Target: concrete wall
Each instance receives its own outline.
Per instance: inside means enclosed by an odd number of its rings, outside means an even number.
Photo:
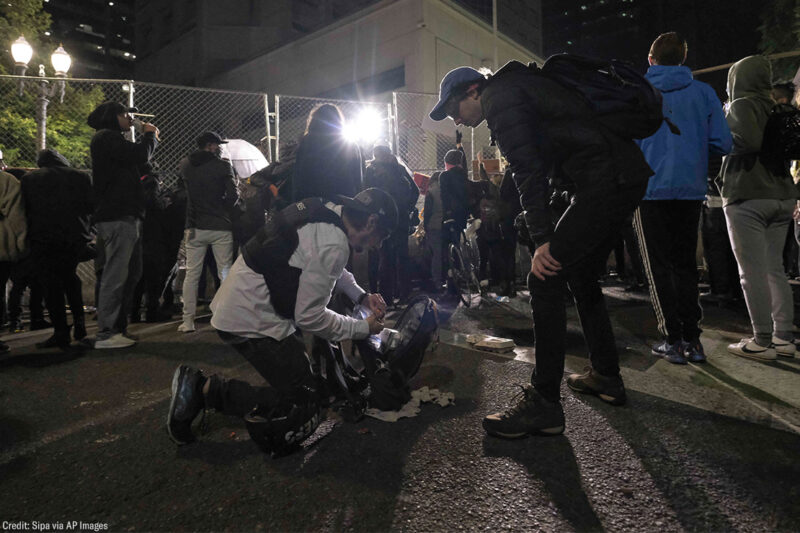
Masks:
[[[415,89],[422,86],[418,74],[422,70],[419,63],[421,56],[420,40],[422,17],[421,0],[387,0],[335,23],[321,30],[259,57],[209,80],[208,85],[212,87],[303,96],[311,96],[364,79],[400,66],[405,66],[405,87]]]
[[[310,35],[232,69],[207,81],[208,86],[230,89],[305,96],[313,96],[361,80],[402,65],[405,69],[405,85],[394,90],[414,92],[437,92],[440,78],[452,68],[462,65],[493,67],[494,39],[491,26],[447,0],[386,0]],[[500,35],[496,41],[500,66],[511,58],[528,61],[536,59],[532,52]],[[369,99],[388,101],[389,91]]]

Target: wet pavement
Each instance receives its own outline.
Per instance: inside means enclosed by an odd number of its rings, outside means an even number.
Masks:
[[[176,448],[164,431],[171,376],[176,365],[185,362],[228,376],[255,380],[246,362],[218,339],[205,319],[195,334],[176,334],[177,323],[132,326],[141,341],[135,348],[68,355],[33,348],[48,332],[5,336],[13,351],[0,357],[0,526],[6,530],[56,530],[77,523],[71,530],[152,531],[603,531],[800,531],[800,398],[800,358],[767,364],[730,357],[723,348],[748,332],[742,310],[706,309],[704,340],[710,361],[705,365],[673,366],[650,355],[648,345],[656,339],[654,318],[645,298],[607,287],[630,402],[620,408],[562,390],[567,426],[563,436],[506,441],[486,436],[479,423],[487,413],[503,408],[530,374],[534,351],[524,295],[503,304],[486,300],[468,310],[449,301],[440,302],[445,321],[438,348],[428,355],[414,383],[455,393],[453,406],[423,405],[419,416],[390,423],[368,418],[354,424],[329,419],[300,453],[274,460],[258,451],[240,421],[213,413],[208,432],[195,444]],[[514,338],[519,348],[509,358],[470,349],[463,336],[474,332]],[[567,370],[583,369],[585,348],[571,310]]]

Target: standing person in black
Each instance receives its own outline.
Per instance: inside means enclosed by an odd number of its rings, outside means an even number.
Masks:
[[[373,148],[373,159],[368,162],[365,173],[365,187],[370,188],[378,188],[389,194],[397,204],[399,224],[391,237],[383,242],[379,253],[372,253],[369,258],[371,292],[380,292],[386,303],[391,305],[395,297],[405,299],[411,291],[408,266],[409,260],[408,242],[410,218],[419,198],[419,190],[405,167],[399,163],[388,147],[379,145]],[[380,259],[378,264],[378,254]]]
[[[524,211],[526,225],[536,246],[528,279],[536,343],[536,361],[531,387],[525,387],[519,401],[507,410],[484,417],[483,427],[491,435],[512,438],[534,434],[555,435],[564,432],[564,415],[560,400],[560,385],[564,369],[566,334],[565,296],[568,284],[573,294],[592,364],[586,373],[569,375],[566,383],[576,391],[595,394],[610,404],[621,405],[627,400],[619,370],[617,349],[608,313],[596,274],[619,237],[619,229],[641,200],[652,172],[635,142],[617,136],[594,119],[587,104],[575,98],[573,92],[543,75],[536,66],[512,61],[488,77],[469,67],[460,67],[448,73],[441,82],[439,101],[429,115],[435,121],[451,116],[457,125],[475,127],[486,120],[492,135],[511,167]],[[549,207],[549,173],[557,167],[563,177],[574,182],[576,191],[566,211],[554,226]]]
[[[322,104],[310,113],[304,135],[300,142],[297,150],[292,181],[291,201],[295,202],[312,197],[321,197],[335,200],[337,195],[353,197],[363,189],[363,159],[358,145],[347,140],[343,135],[344,118],[339,108],[331,104]]]
[[[151,124],[144,124],[142,138],[134,144],[122,135],[132,127],[135,108],[128,108],[117,102],[105,102],[90,113],[87,120],[88,125],[97,130],[90,144],[94,192],[96,201],[95,218],[99,241],[98,259],[102,257],[102,272],[97,307],[98,334],[94,345],[95,349],[113,349],[133,346],[136,341],[125,335],[133,291],[141,274],[142,265],[141,250],[141,226],[145,211],[144,193],[140,179],[142,166],[148,162],[158,144],[158,128]]]
[[[85,230],[88,218],[93,212],[93,193],[90,179],[86,174],[70,167],[69,162],[55,150],[43,150],[38,155],[37,164],[40,168],[28,174],[22,181],[22,191],[28,223],[28,235],[33,273],[45,290],[45,300],[54,329],[54,335],[36,346],[40,348],[58,347],[64,350],[69,350],[70,336],[64,304],[65,297],[73,286],[77,265],[86,252]],[[75,337],[79,339],[86,335],[82,302],[71,302]]]
[[[514,221],[516,217],[522,210],[519,199],[519,194],[510,169],[506,169],[500,184],[500,226],[501,236],[496,256],[500,279],[500,296],[516,297],[515,276],[517,233],[514,227]]]
[[[444,159],[445,171],[440,174],[439,179],[442,200],[443,216],[444,221],[453,220],[454,222],[449,231],[445,228],[443,238],[446,242],[445,246],[450,243],[457,243],[460,232],[465,229],[469,213],[468,180],[465,157],[462,151],[455,149],[447,152]]]

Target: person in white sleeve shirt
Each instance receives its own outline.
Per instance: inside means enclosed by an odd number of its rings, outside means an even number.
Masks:
[[[301,332],[308,332],[325,340],[363,339],[382,330],[386,305],[380,295],[366,293],[346,269],[351,248],[357,252],[376,250],[397,226],[397,208],[392,198],[382,190],[372,188],[361,192],[355,198],[339,197],[335,203],[318,198],[305,199],[273,214],[264,227],[245,245],[211,304],[213,315],[211,323],[223,341],[229,344],[249,362],[269,384],[265,387],[214,375],[206,377],[202,371],[186,365],[179,366],[174,373],[167,428],[172,440],[181,445],[195,440],[191,427],[192,422],[202,410],[211,408],[228,415],[244,416],[256,406],[264,407],[294,397],[307,397],[316,395],[316,379],[312,373]],[[371,310],[373,314],[362,320],[341,315],[328,308],[333,293],[342,293]]]

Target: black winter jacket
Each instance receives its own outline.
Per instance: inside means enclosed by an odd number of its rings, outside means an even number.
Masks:
[[[454,219],[458,230],[464,229],[469,213],[470,203],[468,191],[468,178],[466,170],[457,166],[445,171],[441,173],[439,178],[442,202],[443,216],[443,220]]]
[[[599,193],[622,184],[631,184],[646,180],[653,174],[638,146],[631,140],[618,137],[592,118],[588,107],[577,94],[544,76],[535,67],[531,68],[512,60],[490,77],[481,95],[482,108],[493,137],[511,166],[525,213],[525,222],[538,247],[549,241],[554,229],[548,204],[548,179],[557,166],[567,178],[575,183],[579,193],[588,189]]]
[[[134,143],[125,139],[119,125],[116,115],[107,113],[89,124],[98,129],[91,141],[90,148],[92,163],[92,176],[96,203],[95,222],[119,220],[126,216],[134,216],[142,219],[145,213],[144,194],[140,180],[142,173],[140,167],[148,162],[158,144],[154,133],[150,132],[144,134],[138,142]]]
[[[231,165],[214,154],[208,151],[198,150],[183,159],[180,165],[180,172],[186,187],[188,199],[186,215],[186,228],[223,231],[232,231],[232,214],[234,206],[238,198]]]
[[[52,248],[79,251],[86,244],[89,224],[89,218],[93,211],[93,198],[92,185],[88,175],[70,167],[60,154],[49,150],[41,153],[38,162],[40,168],[25,175],[21,181],[21,185],[28,223],[28,239],[34,245],[46,245]]]
[[[292,180],[292,190],[291,199],[295,202],[306,198],[319,197],[334,200],[336,195],[352,197],[363,189],[363,160],[358,145],[344,140],[339,134],[334,135],[308,135],[302,139],[297,151]]]
[[[413,211],[419,198],[419,189],[404,167],[396,161],[387,162],[375,160],[370,160],[366,166],[364,181],[365,188],[376,187],[386,192],[394,199],[398,212],[400,223],[409,223],[409,216]]]

